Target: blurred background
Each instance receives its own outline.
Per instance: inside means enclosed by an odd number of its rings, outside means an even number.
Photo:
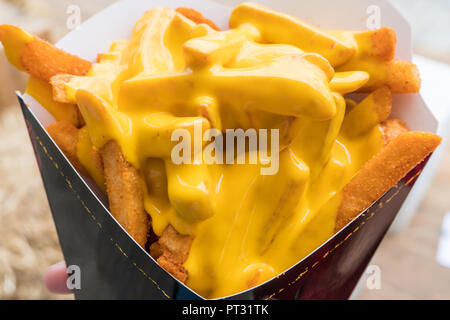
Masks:
[[[0,44],[0,241],[0,299],[72,299],[72,296],[58,296],[50,294],[44,287],[42,278],[47,266],[63,260],[42,183],[19,107],[14,94],[14,90],[23,90],[27,79],[7,64]],[[445,145],[442,151],[444,155],[436,175],[422,202],[412,217],[389,233],[370,264],[380,271],[381,287],[368,285],[372,272],[366,273],[354,294],[354,299],[450,299],[450,263],[444,266],[445,255],[450,255],[449,230],[445,231],[443,227],[444,216],[450,211],[450,148]],[[67,26],[68,7],[77,4],[81,9],[81,17],[83,21],[114,1],[110,0],[0,0],[0,24],[15,24],[53,43],[70,31]],[[450,0],[392,0],[391,2],[412,25],[414,53],[450,64],[450,38],[447,33],[450,28]],[[439,249],[442,253],[441,259],[437,259]],[[446,102],[450,110],[450,98]],[[450,213],[447,220],[450,226]]]

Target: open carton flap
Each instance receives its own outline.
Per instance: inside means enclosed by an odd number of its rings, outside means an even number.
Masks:
[[[123,0],[112,5],[87,21],[81,26],[62,39],[57,45],[64,50],[94,62],[98,53],[106,52],[113,41],[129,38],[132,29],[136,21],[142,16],[145,11],[157,6],[168,7],[191,7],[200,11],[206,16],[214,21],[221,27],[226,29],[228,25],[228,19],[233,7],[243,1],[225,0],[208,1],[194,0],[189,1],[173,0],[156,0],[152,1],[144,0]],[[353,0],[332,1],[326,0],[295,2],[288,0],[266,1],[255,1],[284,12],[294,15],[322,28],[358,30],[367,29],[366,22],[368,15],[368,8],[374,5],[378,7],[381,19],[381,26],[390,26],[397,32],[398,40],[397,58],[411,60],[411,52],[410,29],[407,23],[387,1]],[[363,215],[307,257],[278,277],[236,296],[243,298],[271,298],[276,295],[268,295],[266,291],[276,290],[277,287],[287,287],[277,282],[291,280],[293,274],[297,274],[314,258],[333,251],[334,243],[342,243],[348,239],[347,235],[356,225],[371,218]],[[438,123],[419,94],[394,96],[393,117],[399,117],[407,123],[412,130],[417,130],[437,132]],[[369,242],[359,241],[359,237],[363,237],[363,233],[360,233],[347,242],[347,246],[366,246],[372,248],[384,235],[383,230],[389,226],[390,221],[386,220],[381,224],[371,227],[379,233],[368,234]],[[29,95],[21,95],[23,99],[33,113],[43,126],[47,126],[55,121],[52,116]],[[321,270],[328,276],[327,269],[331,264],[346,258],[345,262],[349,264],[347,272],[353,272],[350,283],[345,290],[353,290],[353,277],[359,278],[358,272],[363,270],[353,270],[351,266],[357,256],[350,260],[345,257],[336,257],[322,264]],[[393,188],[379,202],[398,195]],[[83,177],[94,192],[98,195],[98,190],[89,178]],[[370,259],[373,253],[367,249],[362,265]],[[392,208],[393,213],[405,198],[398,197],[397,202]],[[310,276],[318,281],[321,272]],[[352,254],[346,254],[351,256],[364,249],[359,248]],[[316,296],[310,295],[305,290],[306,298]],[[378,214],[380,219],[390,219]],[[310,280],[309,287],[313,284],[315,280]],[[340,297],[345,296],[348,292],[344,292]],[[344,263],[340,268],[347,268]],[[319,287],[314,293],[319,294]],[[286,290],[282,295],[290,293]],[[360,260],[356,263],[362,264]]]

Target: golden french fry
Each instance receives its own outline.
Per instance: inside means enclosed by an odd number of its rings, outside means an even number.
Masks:
[[[78,129],[72,124],[66,120],[62,120],[47,127],[46,129],[49,134],[75,168],[81,173],[89,176],[93,178],[101,189],[104,189],[103,164],[99,152],[92,145],[86,127]]]
[[[410,131],[406,124],[401,120],[399,119],[390,119],[381,123],[381,128],[382,126],[385,142],[387,144],[391,142],[400,135],[409,131]]]
[[[187,279],[188,275],[187,270],[183,267],[183,263],[187,260],[193,237],[191,236],[181,235],[170,225],[169,225],[158,240],[150,246],[150,254],[156,259],[160,266],[179,280],[184,283]]]
[[[52,88],[50,84],[44,81],[37,78],[31,76],[28,81],[27,86],[25,92],[30,95],[43,106],[44,106],[49,113],[58,121],[65,120],[69,122],[75,126],[75,127],[80,128],[85,124],[82,116],[77,105],[75,104],[64,103],[60,103],[54,100],[53,97]]]
[[[82,134],[83,130],[79,130],[70,123],[66,121],[61,121],[47,127],[48,132],[69,160],[80,173],[89,174],[94,178],[99,176],[94,171],[104,167],[107,188],[111,212],[119,222],[141,246],[145,246],[149,225],[149,219],[143,208],[143,195],[138,175],[138,171],[125,161],[118,145],[114,142],[108,143],[101,151],[101,158],[98,152],[91,151],[91,164],[83,164],[78,155],[80,144],[80,140],[83,141]],[[100,186],[102,186],[101,182],[96,179]]]
[[[397,42],[395,31],[387,27],[383,27],[376,30],[354,31],[327,31],[331,34],[334,35],[343,41],[356,48],[356,54],[353,59],[369,58],[367,57],[376,58],[385,61],[390,61],[394,59],[395,53],[395,49]]]
[[[346,134],[352,137],[360,135],[384,121],[388,118],[391,112],[392,104],[392,95],[390,89],[386,87],[378,89],[369,95],[352,109],[352,110],[347,113],[342,126],[342,131]]]
[[[55,101],[61,103],[71,103],[73,102],[68,99],[67,100],[67,96],[65,88],[65,84],[69,82],[74,77],[73,75],[65,74],[60,74],[52,77],[51,78],[49,82],[52,87],[53,99]]]
[[[85,75],[91,69],[91,62],[82,59],[65,52],[42,40],[35,37],[35,40],[27,44],[22,52],[21,61],[22,65],[27,72],[32,75],[45,81],[50,81],[50,78],[55,75],[60,74]]]
[[[118,144],[114,141],[110,141],[100,150],[103,163],[107,191],[111,213],[137,243],[143,247],[146,245],[150,225],[149,215],[144,211],[144,204],[143,193],[139,171],[126,161]]]
[[[2,42],[6,56],[9,62],[13,65],[18,69],[23,71],[24,69],[21,63],[21,56],[24,49],[25,45],[33,41],[35,38],[33,35],[17,27],[10,25],[0,25],[0,42]]]
[[[407,61],[399,60],[394,60],[388,63],[387,70],[387,74],[386,85],[391,89],[393,93],[416,93],[420,91],[421,85],[421,80],[419,72],[417,66]]]
[[[396,35],[395,31],[386,27],[384,27],[377,30],[355,33],[355,39],[358,41],[364,41],[369,38],[370,38],[369,46],[366,52],[366,54],[374,56],[386,61],[390,61],[394,59],[395,55],[395,49],[397,42]]]
[[[328,60],[332,66],[338,66],[350,60],[356,51],[353,46],[324,31],[307,24],[299,19],[293,17],[286,14],[275,12],[259,4],[251,3],[242,3],[233,10],[230,20],[230,27],[235,28],[243,24],[251,24],[259,30],[264,41],[270,43],[281,43],[293,45],[307,52],[314,52],[319,54]]]
[[[51,98],[51,89],[47,84],[52,76],[62,73],[68,73],[78,75],[84,75],[91,69],[91,63],[87,61],[67,53],[17,27],[9,25],[0,25],[0,40],[3,44],[8,60],[17,68],[30,74],[30,78],[26,92],[31,95],[40,103],[54,116],[56,120],[67,120],[75,126],[80,127],[85,124],[76,104],[61,104]]]
[[[90,138],[88,128],[89,127],[85,126],[78,130],[78,136],[77,155],[79,160],[88,173],[90,177],[94,179],[99,187],[106,192],[105,185],[104,171],[103,164],[99,150],[94,147]]]
[[[69,122],[64,120],[62,120],[51,125],[46,128],[47,131],[52,138],[61,150],[72,164],[79,172],[83,173],[87,173],[86,169],[83,166],[79,160],[77,155],[78,135],[78,129]]]
[[[342,192],[342,200],[337,214],[336,221],[335,231],[338,231],[378,199],[386,192],[395,185],[410,171],[436,149],[441,142],[441,138],[431,133],[417,132],[409,132],[401,134],[387,145],[384,149],[367,162],[350,182],[344,188]]]
[[[415,93],[420,90],[421,82],[419,73],[416,66],[408,61],[398,60],[394,60],[396,43],[397,43],[395,31],[386,27],[377,30],[365,31],[331,31],[329,32],[343,41],[353,45],[356,49],[356,53],[353,58],[337,68],[337,72],[352,71],[357,70],[366,72],[370,74],[370,79],[358,92],[371,92],[383,86],[388,86],[393,93]]]
[[[65,52],[59,49],[45,41],[38,38],[27,33],[20,28],[8,25],[0,25],[0,39],[6,49],[8,59],[18,68],[25,71],[31,75],[37,78],[48,82],[52,76],[59,74],[85,75],[90,69],[92,64],[90,62]]]

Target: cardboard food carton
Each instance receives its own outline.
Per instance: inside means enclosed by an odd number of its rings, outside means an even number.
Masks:
[[[46,132],[44,128],[55,121],[46,110],[28,95],[17,93],[19,98],[47,193],[61,245],[67,264],[79,266],[81,271],[81,289],[74,291],[76,299],[204,299],[162,269],[151,256],[134,241],[109,213],[105,196],[88,177],[82,177],[73,167]],[[256,287],[232,296],[227,299],[347,299],[350,295],[426,163],[425,160],[356,219],[306,257],[278,276]],[[239,1],[122,0],[114,4],[87,21],[60,41],[56,46],[93,62],[98,52],[106,52],[113,40],[129,38],[133,25],[145,11],[156,6],[173,7],[191,7],[200,11],[225,29],[232,9]],[[259,2],[273,8],[299,17],[324,29],[363,30],[374,26],[367,19],[378,19],[381,25],[393,28],[397,33],[398,41],[397,58],[411,60],[411,46],[409,25],[386,1],[350,0],[336,1],[318,0],[312,1],[268,0]],[[394,97],[393,117],[398,117],[405,121],[412,130],[436,132],[438,123],[418,93]]]

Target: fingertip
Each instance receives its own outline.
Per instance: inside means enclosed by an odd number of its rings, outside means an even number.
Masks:
[[[67,286],[67,280],[68,276],[67,275],[66,266],[65,262],[61,262],[56,264],[49,267],[46,272],[44,276],[44,282],[48,290],[53,293],[58,294],[71,294],[72,292]]]

